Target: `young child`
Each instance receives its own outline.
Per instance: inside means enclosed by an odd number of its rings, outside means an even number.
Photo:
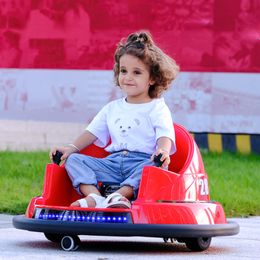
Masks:
[[[73,202],[70,206],[87,207],[119,207],[128,208],[132,207],[129,200],[135,197],[139,186],[143,167],[149,165],[155,165],[153,160],[155,155],[162,154],[161,160],[163,163],[162,167],[167,167],[170,162],[169,155],[175,152],[175,136],[171,114],[161,95],[163,91],[167,90],[172,82],[176,77],[179,69],[174,60],[164,53],[153,41],[151,35],[147,32],[137,32],[128,36],[127,40],[121,40],[117,47],[115,54],[114,77],[116,83],[124,93],[125,97],[111,102],[104,106],[85,130],[73,143],[63,147],[50,149],[50,159],[58,151],[63,152],[62,160],[66,160],[65,167],[74,187],[84,198]],[[111,154],[105,158],[96,158],[77,153],[92,143],[105,148]],[[120,188],[106,198],[102,197],[98,188],[98,182],[105,182],[120,183]]]

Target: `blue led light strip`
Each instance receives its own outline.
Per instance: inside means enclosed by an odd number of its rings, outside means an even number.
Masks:
[[[45,209],[37,208],[35,212],[34,217],[36,219],[58,221],[84,222],[91,223],[132,223],[131,214],[128,212],[106,212],[86,211],[64,210],[59,210]]]

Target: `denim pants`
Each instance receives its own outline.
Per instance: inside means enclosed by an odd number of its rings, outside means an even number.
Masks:
[[[104,158],[97,158],[80,154],[74,153],[70,155],[67,159],[65,163],[65,167],[70,178],[72,182],[73,187],[81,194],[79,188],[80,184],[88,184],[97,186],[98,182],[114,183],[118,183],[120,187],[125,186],[130,186],[133,188],[135,196],[138,190],[142,174],[143,166],[155,166],[154,162],[150,160],[151,155],[146,153],[126,151],[120,151],[111,154]]]

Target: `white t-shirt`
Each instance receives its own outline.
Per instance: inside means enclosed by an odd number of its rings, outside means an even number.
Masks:
[[[154,99],[148,103],[137,104],[127,103],[124,97],[111,102],[104,106],[91,122],[86,129],[98,138],[94,143],[98,146],[103,147],[107,146],[105,150],[109,152],[114,152],[122,150],[136,151],[151,154],[156,151],[156,141],[161,137],[169,137],[172,141],[171,155],[176,151],[175,138],[175,134],[171,115],[170,111],[163,98]],[[111,143],[108,145],[108,144],[111,139]]]

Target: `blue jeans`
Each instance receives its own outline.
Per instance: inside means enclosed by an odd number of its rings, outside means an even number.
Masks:
[[[143,166],[155,166],[154,162],[150,160],[151,155],[144,153],[138,152],[124,151],[120,151],[111,154],[104,158],[97,158],[80,154],[74,153],[70,155],[67,159],[65,163],[65,167],[72,182],[73,187],[81,194],[79,188],[80,184],[86,184],[93,185],[97,186],[98,182],[119,183],[120,187],[125,186],[132,186],[135,196],[138,190],[142,174]]]

